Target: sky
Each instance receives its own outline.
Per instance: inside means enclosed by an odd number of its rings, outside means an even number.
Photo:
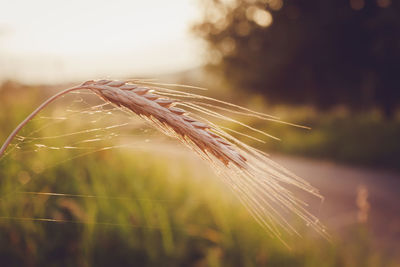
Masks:
[[[115,78],[128,76],[137,77],[175,72],[200,66],[202,61],[201,43],[190,32],[190,26],[201,16],[197,0],[32,0],[0,0],[0,80],[13,79],[28,83],[55,83],[85,79],[110,77]]]

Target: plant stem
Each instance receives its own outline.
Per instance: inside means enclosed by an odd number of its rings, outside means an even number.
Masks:
[[[13,139],[22,128],[36,115],[44,108],[53,101],[59,97],[72,91],[82,89],[84,89],[80,86],[76,86],[74,87],[68,88],[52,96],[44,102],[37,108],[19,124],[8,137],[0,149],[0,158],[2,157],[5,152],[5,151]]]

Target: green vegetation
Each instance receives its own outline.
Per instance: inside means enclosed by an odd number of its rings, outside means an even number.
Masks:
[[[14,151],[0,161],[0,261],[2,266],[217,266],[396,266],[393,258],[376,248],[370,235],[363,227],[356,227],[350,231],[346,240],[335,239],[331,242],[315,236],[307,229],[298,228],[305,234],[302,238],[287,236],[282,237],[292,246],[291,251],[279,241],[267,235],[248,213],[217,181],[206,166],[200,164],[190,165],[186,156],[172,156],[168,154],[119,149],[103,151],[76,158],[70,150],[41,150],[32,153],[29,146]],[[8,133],[38,102],[39,88],[5,90],[3,87],[0,111],[1,139],[5,138]],[[280,125],[270,131],[279,135],[287,142],[295,144],[296,136],[290,137],[288,133],[280,132]],[[47,135],[71,128],[56,124],[48,129]],[[78,196],[62,196],[33,194],[27,192],[49,192],[82,195]],[[30,122],[25,134],[40,127],[40,120]],[[63,143],[70,141],[62,137],[56,142]],[[310,126],[311,121],[299,121]],[[47,218],[58,222],[42,221]]]
[[[348,164],[395,169],[399,170],[400,146],[398,139],[400,135],[400,119],[387,120],[382,117],[379,112],[373,111],[362,113],[351,113],[343,109],[334,110],[330,112],[320,113],[314,109],[306,108],[286,108],[277,109],[273,114],[281,114],[284,120],[311,127],[311,130],[298,129],[275,123],[269,123],[262,125],[258,121],[256,126],[263,128],[269,133],[280,138],[283,142],[277,142],[269,140],[267,144],[263,147],[265,150],[296,155],[334,160]]]
[[[239,204],[228,197],[207,177],[193,178],[193,171],[183,168],[175,169],[181,164],[173,164],[166,158],[116,151],[104,151],[54,167],[37,174],[20,170],[20,164],[11,164],[10,160],[1,161],[2,188],[0,229],[0,259],[4,266],[28,266],[32,264],[51,266],[221,266],[351,266],[364,261],[365,266],[381,266],[390,263],[390,259],[384,258],[369,245],[366,233],[354,233],[354,238],[344,243],[340,241],[333,243],[313,237],[292,240],[288,237],[293,249],[289,250],[280,242],[268,236]],[[35,191],[95,195],[99,198],[47,196],[16,193],[22,191]],[[25,218],[49,218],[68,221],[63,223],[34,221]],[[39,157],[24,164],[29,165],[45,159]],[[15,184],[27,182],[21,177],[30,177],[31,181],[23,186]]]

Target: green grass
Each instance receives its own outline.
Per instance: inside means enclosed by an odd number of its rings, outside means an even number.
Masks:
[[[310,233],[309,229],[298,227],[305,237],[300,238],[283,235],[293,250],[287,249],[281,242],[270,236],[258,225],[241,205],[224,188],[204,163],[193,163],[193,159],[187,156],[130,149],[107,150],[76,158],[76,152],[68,150],[42,150],[32,153],[30,145],[14,151],[0,161],[0,266],[310,266],[396,266],[394,259],[375,247],[371,234],[361,227],[350,229],[345,241],[334,237],[332,243]],[[2,99],[0,108],[1,139],[30,111],[40,97],[35,95],[35,90],[23,91]],[[41,133],[46,136],[77,128],[74,120],[68,120],[66,125],[56,124]],[[34,195],[20,192],[50,192],[98,196],[94,197],[77,197]],[[25,134],[41,127],[41,120],[29,124]],[[33,220],[43,218],[58,219],[66,222],[48,222]],[[54,141],[54,145],[71,142],[70,139],[61,138]]]
[[[2,187],[0,230],[0,260],[3,266],[16,266],[33,264],[51,266],[149,266],[255,266],[383,266],[391,261],[374,250],[368,239],[368,234],[357,230],[349,240],[329,242],[318,237],[307,236],[303,238],[283,237],[292,245],[292,250],[287,249],[282,243],[267,235],[241,206],[210,177],[204,177],[176,164],[171,164],[170,159],[149,154],[116,151],[98,153],[68,162],[37,174],[29,172],[31,180],[24,185],[10,173],[19,172],[26,168],[15,167],[6,160],[0,163]],[[102,196],[98,198],[78,198],[21,194],[20,191],[39,191]],[[31,221],[15,218],[51,218],[70,221],[65,223]],[[26,164],[31,165],[36,160],[44,160],[39,157]]]

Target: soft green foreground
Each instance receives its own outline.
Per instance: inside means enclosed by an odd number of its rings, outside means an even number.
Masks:
[[[0,256],[1,266],[18,266],[34,264],[38,266],[262,266],[389,266],[390,260],[374,250],[368,242],[367,234],[356,228],[348,240],[329,242],[319,237],[285,238],[292,246],[292,250],[287,249],[283,244],[267,235],[241,206],[211,181],[211,177],[200,177],[199,170],[189,170],[169,161],[174,159],[146,154],[138,155],[116,151],[106,151],[67,162],[39,173],[20,171],[21,165],[32,164],[40,158],[30,160],[24,159],[24,164],[18,164],[5,160],[0,163],[2,187],[0,230]],[[33,195],[22,192],[40,191],[99,196],[95,198]],[[49,218],[68,222],[52,222],[32,221],[33,218]]]
[[[362,227],[350,229],[345,241],[334,237],[331,243],[310,233],[308,227],[297,227],[304,234],[302,238],[283,236],[293,249],[288,249],[279,241],[271,237],[258,226],[246,211],[213,176],[207,166],[192,159],[162,151],[158,153],[132,149],[107,150],[74,159],[77,153],[66,149],[60,150],[44,149],[34,153],[29,146],[11,153],[0,161],[0,266],[311,266],[396,266],[392,259],[377,249],[370,241],[371,237]],[[35,97],[24,91],[6,95],[3,90],[0,108],[0,124],[2,141],[8,133],[32,108]],[[72,125],[64,126],[55,124],[45,132],[44,136],[70,131]],[[31,194],[26,192],[50,192],[83,195],[78,197],[54,196]],[[25,135],[38,128],[42,120],[28,125]],[[55,142],[59,145],[69,145],[70,139],[59,138]],[[54,219],[58,222],[45,221],[41,219]],[[176,150],[183,148],[177,144]],[[47,140],[47,145],[54,144]]]

